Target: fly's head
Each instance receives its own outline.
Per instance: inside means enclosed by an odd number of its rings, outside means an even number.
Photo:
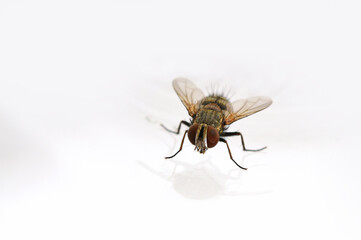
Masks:
[[[219,133],[217,129],[213,127],[206,124],[199,124],[195,123],[189,128],[188,137],[190,142],[194,145],[195,145],[195,150],[199,151],[199,152],[204,154],[208,148],[212,148],[217,145],[217,144],[219,140]]]

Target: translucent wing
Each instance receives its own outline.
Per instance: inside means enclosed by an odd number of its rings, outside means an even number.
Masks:
[[[172,81],[173,87],[183,104],[187,109],[189,115],[193,117],[197,112],[199,108],[200,103],[204,96],[203,92],[193,83],[189,80],[185,78],[177,78]]]
[[[252,97],[245,99],[241,99],[234,102],[228,106],[228,112],[225,119],[225,124],[228,125],[240,119],[248,116],[253,114],[266,108],[272,104],[272,100],[270,98],[262,96],[258,96],[256,97]]]

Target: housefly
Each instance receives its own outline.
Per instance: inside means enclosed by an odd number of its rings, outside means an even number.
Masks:
[[[170,130],[163,125],[161,126],[168,131],[176,134],[180,134],[181,125],[183,124],[189,127],[184,133],[179,150],[173,155],[169,157],[164,157],[167,159],[172,158],[178,154],[182,149],[185,137],[188,132],[188,140],[194,145],[196,150],[204,154],[208,148],[212,148],[216,146],[219,141],[226,144],[230,158],[236,165],[242,169],[247,170],[247,169],[238,164],[233,158],[227,141],[226,141],[225,137],[237,136],[241,137],[242,146],[244,151],[260,151],[266,148],[265,147],[258,149],[246,149],[243,136],[240,132],[227,132],[226,130],[230,124],[238,120],[246,117],[262,110],[266,108],[272,104],[272,100],[268,97],[260,96],[241,99],[231,103],[225,96],[214,94],[206,96],[203,93],[193,82],[185,78],[175,78],[172,83],[174,89],[183,104],[186,108],[191,118],[189,122],[184,120],[180,122],[177,131]]]

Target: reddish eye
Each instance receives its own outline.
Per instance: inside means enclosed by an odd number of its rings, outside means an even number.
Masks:
[[[189,140],[194,146],[195,144],[195,139],[197,131],[199,125],[198,124],[194,124],[189,128],[188,135]]]
[[[217,144],[219,140],[219,135],[218,131],[214,127],[208,126],[207,135],[207,145],[210,149],[211,148],[217,145]]]

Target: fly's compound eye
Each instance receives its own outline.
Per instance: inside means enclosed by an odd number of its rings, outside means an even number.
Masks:
[[[197,131],[199,125],[198,124],[194,124],[189,128],[188,135],[189,140],[194,146],[195,144],[195,139]]]
[[[219,140],[219,135],[218,131],[214,127],[208,126],[207,133],[207,144],[208,148],[212,148],[212,147],[216,146]]]

